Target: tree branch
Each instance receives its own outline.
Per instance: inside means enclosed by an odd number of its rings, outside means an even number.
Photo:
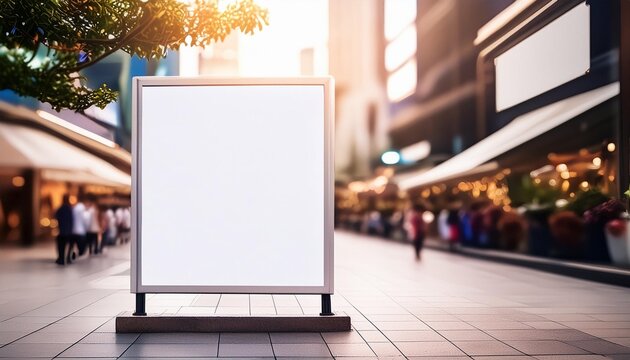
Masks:
[[[69,72],[75,72],[79,71],[100,61],[104,58],[112,54],[123,47],[125,42],[131,38],[138,34],[150,25],[155,19],[155,17],[151,17],[148,21],[146,20],[133,30],[126,35],[114,46],[93,60],[88,61],[71,68],[64,69]]]

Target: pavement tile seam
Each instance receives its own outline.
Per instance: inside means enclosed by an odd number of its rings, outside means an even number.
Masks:
[[[271,335],[272,334],[268,333],[267,334],[271,348],[274,358],[276,358],[275,350],[273,344],[272,340]],[[250,296],[250,307],[251,305],[251,294]],[[273,299],[273,296],[272,297]]]
[[[393,342],[384,334],[382,330],[375,326],[373,322],[372,321],[368,319],[368,322],[377,329],[383,337],[385,337],[389,342],[391,344],[395,347],[397,351],[399,351],[402,355],[402,352],[394,342]],[[358,331],[357,332],[370,347],[371,350],[376,354],[363,335]],[[353,306],[360,313],[363,317],[363,315],[357,308]],[[343,296],[344,300],[349,301],[344,297]],[[415,317],[416,316],[410,313],[411,315]],[[330,347],[329,350],[330,352]]]
[[[432,327],[424,321],[417,315],[410,311],[405,307],[396,302],[396,300],[390,296],[386,295],[388,298],[398,305],[402,307],[406,311],[414,317],[420,322],[436,333],[440,335],[445,341],[449,343],[460,351],[464,354],[469,355],[458,346],[445,337]],[[407,358],[409,357],[400,349],[398,345],[386,336],[378,326],[376,326],[377,330],[381,331],[381,332],[400,353]],[[508,346],[510,345],[504,344]]]
[[[471,326],[475,329],[480,331],[493,339],[498,342],[512,349],[516,352],[520,354],[525,355],[525,354],[511,345],[502,340],[498,339],[487,332],[486,329],[481,329],[471,324],[467,321],[463,320],[461,320],[462,322],[467,324]],[[433,329],[430,324],[427,324],[427,326],[444,338],[444,339],[452,344],[465,354],[469,356],[474,356],[471,354],[469,354],[465,351],[459,346],[439,332],[439,330]],[[418,316],[414,314],[414,316],[415,316],[420,320]]]

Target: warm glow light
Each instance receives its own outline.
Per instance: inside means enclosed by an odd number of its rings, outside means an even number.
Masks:
[[[614,152],[616,148],[616,145],[612,142],[607,145],[607,150],[610,152]]]
[[[17,228],[20,224],[21,223],[20,216],[15,212],[10,212],[7,218],[7,223],[10,229],[11,228]]]
[[[562,182],[562,186],[561,187],[564,192],[568,191],[570,186],[570,182],[566,180]]]
[[[42,110],[36,110],[37,114],[41,117],[49,121],[65,128],[86,137],[98,142],[109,147],[113,148],[117,146],[115,142],[100,136],[82,128],[67,121],[52,114]]]
[[[557,181],[554,179],[550,179],[548,183],[549,183],[550,186],[555,186],[557,185]]]
[[[568,169],[567,165],[565,164],[560,164],[556,166],[556,170],[559,172],[567,171]]]
[[[383,176],[379,176],[374,179],[373,184],[372,184],[374,188],[380,187],[385,185],[389,182],[388,181],[387,177]]]
[[[349,190],[359,193],[359,192],[363,192],[367,190],[367,185],[363,182],[359,181],[355,181],[348,184],[348,186]]]
[[[387,90],[388,98],[392,101],[399,101],[414,93],[417,85],[417,63],[415,59],[412,59],[389,76],[387,80]]]
[[[541,183],[541,179],[539,178],[535,178],[534,181],[535,184],[539,184]]]
[[[557,201],[556,199],[555,205],[556,207],[561,208],[569,204],[568,200],[564,199],[558,199]]]
[[[602,161],[600,157],[595,157],[592,161],[593,165],[595,165],[597,167],[601,166]]]
[[[51,225],[51,222],[49,218],[42,218],[40,221],[40,225],[43,227],[47,227]]]
[[[533,178],[537,177],[542,174],[548,172],[555,170],[553,166],[548,164],[530,172],[530,176]]]
[[[567,171],[562,171],[561,174],[560,173],[562,179],[566,179],[565,180],[570,178],[570,173]]]
[[[17,187],[21,187],[24,186],[25,182],[25,181],[24,177],[20,176],[16,176],[12,178],[12,182],[13,186]]]
[[[424,213],[423,211],[422,217],[423,221],[427,224],[429,224],[433,222],[435,218],[435,215],[430,211],[425,211]]]
[[[384,164],[389,165],[394,165],[399,163],[401,158],[400,154],[398,152],[394,151],[385,151],[381,156],[381,160]]]
[[[590,184],[586,181],[584,181],[580,183],[580,187],[585,190],[588,189],[589,185]]]

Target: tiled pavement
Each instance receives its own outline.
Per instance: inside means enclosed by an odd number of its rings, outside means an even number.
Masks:
[[[57,267],[50,259],[51,247],[26,250],[0,250],[0,358],[100,358],[104,359],[161,358],[337,358],[488,359],[630,359],[630,290],[531,270],[427,250],[419,263],[413,259],[411,246],[345,233],[336,233],[336,294],[333,298],[333,310],[351,315],[354,329],[349,333],[175,334],[114,334],[113,317],[121,312],[133,309],[133,299],[128,290],[129,276],[128,247],[113,248],[99,258],[83,259],[69,267]],[[154,295],[147,299],[148,312],[157,313],[204,314],[289,314],[318,313],[320,299],[314,296],[226,295]]]

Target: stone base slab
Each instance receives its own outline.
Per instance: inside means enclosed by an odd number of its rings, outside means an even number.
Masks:
[[[133,316],[130,312],[116,317],[116,333],[160,333],[183,332],[328,332],[351,331],[351,318],[344,314],[328,316],[303,315],[295,316],[284,316],[280,315],[268,316],[175,316],[161,315]]]

